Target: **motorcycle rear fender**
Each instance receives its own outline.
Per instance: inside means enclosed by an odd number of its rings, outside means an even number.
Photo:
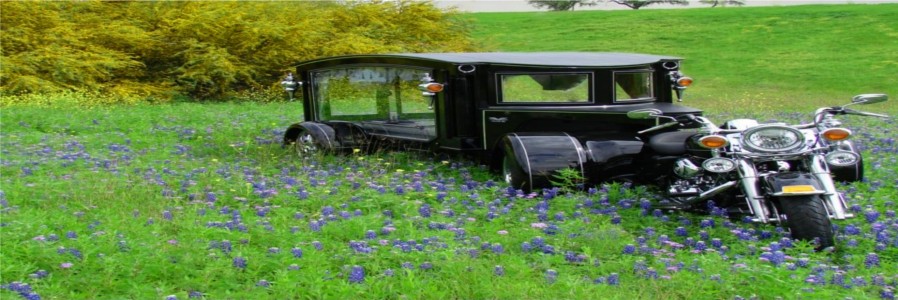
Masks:
[[[825,194],[826,192],[824,188],[817,178],[812,174],[800,172],[786,172],[784,173],[778,173],[767,176],[763,181],[769,195],[777,197],[816,195]]]

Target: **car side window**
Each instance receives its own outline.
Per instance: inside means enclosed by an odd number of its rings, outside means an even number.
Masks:
[[[421,94],[417,87],[424,75],[433,71],[427,69],[396,66],[353,66],[348,67],[318,70],[311,73],[314,103],[316,112],[321,120],[386,120],[409,119],[434,119],[434,113],[429,102]]]
[[[590,101],[590,86],[592,81],[590,73],[529,73],[525,74],[499,74],[500,103],[586,103]]]
[[[614,72],[615,91],[614,100],[616,102],[643,101],[655,101],[652,84],[653,80],[653,74],[651,70],[638,70],[632,71]]]

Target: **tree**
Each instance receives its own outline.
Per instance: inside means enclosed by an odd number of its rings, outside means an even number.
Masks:
[[[660,4],[688,5],[690,3],[686,0],[607,0],[610,2],[617,4],[626,6],[631,8],[635,10],[644,7],[651,5]]]
[[[568,11],[573,10],[577,6],[590,6],[595,5],[595,1],[591,0],[528,0],[529,4],[537,8],[547,8],[552,11]]]
[[[736,6],[741,6],[745,4],[745,0],[699,0],[699,3],[712,5],[712,7],[723,6],[733,5]]]

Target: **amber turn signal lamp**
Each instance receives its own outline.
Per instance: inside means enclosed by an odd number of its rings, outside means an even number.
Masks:
[[[823,138],[829,141],[839,141],[847,139],[851,136],[851,131],[847,129],[843,128],[831,128],[823,131],[821,134]]]
[[[722,136],[716,135],[708,135],[710,136],[705,136],[699,139],[700,144],[704,147],[710,149],[716,149],[724,147],[729,143],[726,138]]]
[[[443,91],[444,87],[443,84],[437,83],[426,83],[424,84],[419,85],[419,86],[422,91],[430,92],[433,93],[437,93]]]
[[[689,77],[684,77],[686,76],[679,78],[676,82],[677,86],[684,87],[689,87],[693,83],[693,79]]]

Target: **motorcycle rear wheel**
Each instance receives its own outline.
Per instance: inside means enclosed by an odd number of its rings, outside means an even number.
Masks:
[[[808,241],[812,241],[816,243],[815,250],[822,250],[834,246],[834,234],[830,220],[824,204],[819,196],[813,195],[805,196],[779,197],[779,202],[780,214],[785,215],[786,224],[790,231],[793,239]]]

